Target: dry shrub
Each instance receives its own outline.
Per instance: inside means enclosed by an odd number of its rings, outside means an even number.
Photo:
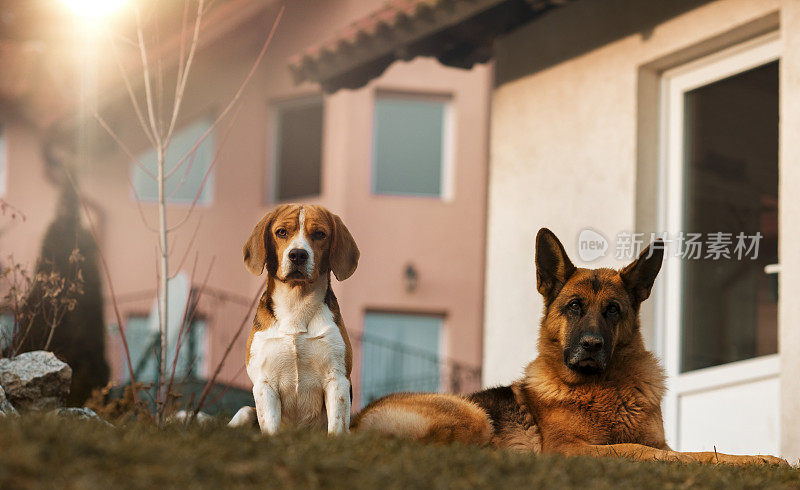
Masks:
[[[112,398],[111,391],[115,387],[115,382],[109,382],[105,387],[94,389],[85,406],[93,410],[103,419],[115,425],[125,425],[135,421],[145,424],[155,423],[154,415],[147,402],[140,397],[134,397],[134,389],[138,394],[152,388],[152,384],[138,383],[126,386],[121,398]]]

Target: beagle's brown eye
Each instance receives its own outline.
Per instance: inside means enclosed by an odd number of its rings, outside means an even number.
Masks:
[[[275,231],[276,236],[281,237],[279,238],[284,238],[287,236],[287,232],[285,228],[280,228]]]
[[[319,230],[315,231],[311,234],[311,235],[313,239],[317,240],[321,240],[327,237],[326,232]]]

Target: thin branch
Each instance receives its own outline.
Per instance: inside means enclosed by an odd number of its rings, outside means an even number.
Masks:
[[[173,97],[178,93],[178,88],[180,84],[185,62],[186,33],[188,20],[189,2],[188,0],[184,0],[184,6],[182,18],[180,39],[180,43],[178,59],[178,69],[176,73],[176,88]]]
[[[241,375],[244,371],[246,366],[243,364],[239,370],[229,382],[225,384],[225,386],[219,395],[210,402],[210,405],[213,406],[217,404],[227,392],[230,388],[233,382],[235,382]]]
[[[144,83],[145,87],[145,96],[147,104],[148,116],[151,130],[156,141],[156,150],[160,153],[162,149],[161,145],[162,141],[156,124],[154,111],[149,69],[146,47],[143,34],[140,12],[137,5],[134,10],[136,14],[137,34],[142,63]]]
[[[257,58],[248,74],[230,102],[203,135],[198,140],[195,144],[176,164],[174,168],[169,171],[167,177],[176,171],[179,166],[186,160],[191,153],[195,151],[199,146],[208,136],[236,103],[237,103],[248,83],[255,73],[263,58],[269,46],[279,24],[285,9],[285,5],[281,7],[272,26],[267,38]]]
[[[97,112],[94,112],[94,116],[99,123],[114,140],[132,161],[143,171],[149,176],[154,179],[157,177],[151,172],[138,160],[117,135]]]
[[[202,408],[211,387],[216,380],[227,358],[251,316],[252,310],[258,302],[264,289],[266,282],[264,282],[259,288],[257,292],[254,296],[235,334],[231,339],[221,359],[217,365],[212,376],[207,382],[202,392],[196,408],[193,414],[193,419]]]
[[[168,145],[173,133],[183,99],[184,92],[198,43],[203,12],[204,0],[199,0],[192,41],[186,63],[182,70],[179,70],[175,96],[173,104],[173,111],[169,127],[164,142]],[[181,49],[181,61],[184,47],[183,34],[182,30]]]
[[[164,112],[163,110],[165,94],[164,85],[164,58],[161,54],[161,50],[158,50],[156,60],[156,64],[158,68],[158,77],[156,80],[156,96],[158,104],[156,113],[158,116],[158,130],[162,132],[164,131]],[[158,21],[160,17],[156,17],[153,23],[155,26],[156,46],[161,46],[161,25]],[[165,149],[169,144],[168,142],[163,145]]]
[[[183,266],[184,263],[193,245],[197,235],[200,226],[202,221],[202,215],[198,222],[187,246],[186,251],[183,256],[177,268],[175,273],[169,278],[171,279],[175,277]]]
[[[192,370],[195,368],[200,357],[197,353],[192,359],[186,372],[179,382],[179,384],[184,384],[188,380],[191,375]],[[192,393],[192,404],[196,394]]]
[[[180,350],[180,340],[185,327],[185,320],[189,309],[192,302],[191,293],[190,293],[183,310],[180,322],[180,326],[178,336],[176,343],[175,353],[173,359],[171,373],[165,392],[167,394],[171,393],[178,358]],[[194,280],[198,258],[196,254],[190,277],[189,285],[194,284]],[[166,407],[166,403],[159,408],[162,416]]]
[[[87,219],[95,244],[97,248],[102,268],[105,274],[117,322],[117,327],[119,331],[127,361],[129,373],[129,377],[132,388],[132,395],[134,402],[138,402],[138,396],[135,389],[136,383],[132,365],[132,361],[121,316],[117,302],[111,277],[109,268],[102,249],[95,225],[91,217],[89,208],[81,194],[80,194],[71,174],[67,168],[63,167],[66,174],[76,195],[80,201]]]
[[[213,256],[197,296],[197,300],[191,305],[191,316],[189,313],[190,301],[188,301],[183,313],[181,321],[181,326],[178,337],[176,341],[176,346],[175,357],[173,361],[172,371],[166,393],[170,393],[172,388],[174,379],[177,362],[182,345],[185,340],[191,332],[191,324],[197,309],[197,304],[202,296],[209,279],[215,260]],[[196,256],[191,278],[193,278],[197,262]],[[186,336],[182,335],[186,329]],[[189,284],[194,284],[193,281]]]
[[[6,212],[10,212],[11,218],[14,221],[18,216],[24,223],[27,218],[25,214],[18,208],[1,198],[0,199],[0,212],[4,217],[6,214]]]
[[[130,189],[133,193],[141,221],[147,230],[153,232],[158,232],[158,230],[149,224],[144,213],[144,210],[142,206],[142,200],[129,176],[128,175],[127,180]]]
[[[158,345],[159,350],[157,354],[158,371],[156,387],[155,406],[157,423],[161,426],[161,420],[160,416],[162,412],[161,408],[166,404],[166,397],[161,396],[164,383],[166,356],[166,343],[164,339],[165,334],[163,330],[159,329],[160,335]],[[159,268],[159,261],[157,260],[155,264],[156,290],[156,298],[160,298],[162,289],[161,276]],[[161,321],[169,321],[161,307],[161,302],[157,300],[156,305],[157,318]],[[168,291],[169,284],[167,283],[163,290]],[[156,255],[158,258],[158,248],[156,248]]]
[[[175,197],[174,196],[184,184],[194,164],[196,153],[195,151],[190,159],[188,163],[181,179],[170,194],[167,199]]]
[[[156,65],[156,114],[159,133],[163,132],[164,127],[163,114],[164,87],[163,72],[163,65],[162,61],[161,50],[157,50]],[[159,17],[155,16],[153,23],[154,27],[155,46],[160,46],[160,30]],[[168,144],[164,144],[163,147],[166,148]]]
[[[113,139],[117,142],[120,147],[137,166],[151,178],[156,179],[156,176],[145,167],[143,165],[124,144],[118,136],[98,113],[94,112],[94,116],[101,125]],[[128,175],[128,184],[136,199],[137,206],[142,222],[147,229],[152,232],[157,232],[158,230],[150,225],[147,221],[141,204],[142,200],[135,188],[133,183]],[[147,130],[146,126],[143,126],[143,130]]]
[[[134,40],[120,34],[116,32],[112,33],[111,34],[113,38],[118,40],[124,44],[130,47],[134,48],[138,50],[138,45]]]
[[[107,26],[106,29],[106,34],[109,39],[110,44],[112,48],[113,54],[130,99],[141,128],[150,142],[152,146],[156,145],[154,137],[150,131],[145,120],[134,91],[131,82],[123,65],[121,58],[114,42],[113,37]]]
[[[212,287],[206,287],[207,295],[219,301],[228,302],[245,307],[249,305],[250,297],[236,294],[226,290]],[[152,289],[147,289],[128,293],[119,296],[118,300],[120,304],[140,301],[150,299],[157,293]]]
[[[36,316],[35,314],[29,317],[26,329],[20,338],[16,341],[16,345],[14,348],[10,357],[15,357],[19,351],[22,347],[28,336],[32,330],[34,320]],[[18,311],[19,304],[20,303],[16,302],[15,311]],[[21,326],[20,329],[21,332]]]
[[[218,162],[221,152],[234,125],[237,116],[242,106],[238,106],[222,139],[212,160],[196,193],[192,203],[183,218],[177,223],[169,228],[170,232],[182,226],[188,220],[195,208],[204,189],[208,179],[211,173]]]

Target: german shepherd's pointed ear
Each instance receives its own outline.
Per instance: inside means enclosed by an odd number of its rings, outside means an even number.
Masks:
[[[243,260],[248,271],[257,276],[261,275],[269,259],[268,254],[273,248],[271,236],[267,236],[267,232],[278,213],[285,206],[280,206],[263,217],[254,228],[253,231],[243,247]]]
[[[544,298],[547,306],[557,297],[564,285],[576,270],[576,268],[569,259],[563,246],[556,236],[548,228],[541,228],[538,233],[536,239],[536,250],[535,259],[537,282],[537,289]]]
[[[654,242],[648,247],[640,253],[639,257],[633,262],[621,270],[620,273],[623,283],[630,293],[635,303],[638,305],[649,297],[652,287],[663,262],[664,248],[664,242],[659,239]]]
[[[337,280],[344,281],[352,275],[357,267],[360,253],[353,237],[339,216],[331,213],[331,217],[333,225],[333,235],[329,255],[330,267]]]

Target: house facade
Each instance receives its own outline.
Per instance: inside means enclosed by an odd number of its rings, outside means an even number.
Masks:
[[[535,285],[534,238],[539,227],[549,227],[560,237],[577,266],[621,268],[655,237],[666,238],[669,247],[652,295],[641,311],[647,346],[659,356],[669,378],[663,409],[668,442],[675,449],[778,454],[795,461],[800,455],[800,367],[794,294],[800,291],[800,263],[792,247],[800,231],[800,206],[792,191],[800,184],[798,168],[800,115],[800,4],[792,0],[743,1],[739,0],[653,2],[626,0],[557,2],[488,0],[476,2],[421,2],[409,11],[406,1],[393,3],[402,14],[388,23],[382,36],[364,36],[360,58],[341,50],[329,55],[340,62],[334,70],[310,54],[293,66],[301,79],[316,80],[329,91],[360,85],[391,60],[435,56],[446,65],[465,66],[493,60],[494,74],[491,108],[483,381],[486,386],[513,381],[535,354],[542,303]]]
[[[287,4],[268,51],[233,111],[193,153],[191,161],[167,180],[169,223],[187,222],[171,233],[170,326],[173,346],[186,303],[198,305],[177,363],[182,374],[204,380],[212,375],[240,325],[245,325],[221,370],[218,381],[245,389],[252,387],[243,368],[245,343],[252,317],[248,307],[265,278],[251,276],[242,264],[242,246],[257,222],[272,208],[284,202],[320,203],[339,215],[355,237],[362,254],[358,269],[350,279],[333,285],[354,345],[354,391],[356,406],[384,393],[401,390],[469,390],[479,387],[482,347],[484,248],[490,71],[485,65],[466,71],[422,59],[396,65],[364,88],[328,95],[313,83],[295,85],[288,67],[290,57],[374,10],[379,2],[358,0],[328,2],[294,1]],[[157,236],[147,229],[156,222],[155,182],[146,175],[155,160],[116,77],[117,93],[97,95],[100,113],[141,164],[140,168],[100,127],[90,126],[90,151],[85,150],[76,175],[96,225],[120,309],[138,379],[152,380],[158,368],[154,354]],[[197,142],[228,103],[251,68],[278,13],[280,3],[231,0],[210,10],[167,162],[177,162]],[[46,145],[47,131],[9,113],[2,124],[2,198],[26,214],[26,220],[7,220],[0,248],[20,263],[33,264],[42,235],[57,206],[58,186],[41,151]],[[124,382],[129,377],[107,283],[108,355],[114,378]],[[99,50],[100,65],[108,61],[109,49]]]

